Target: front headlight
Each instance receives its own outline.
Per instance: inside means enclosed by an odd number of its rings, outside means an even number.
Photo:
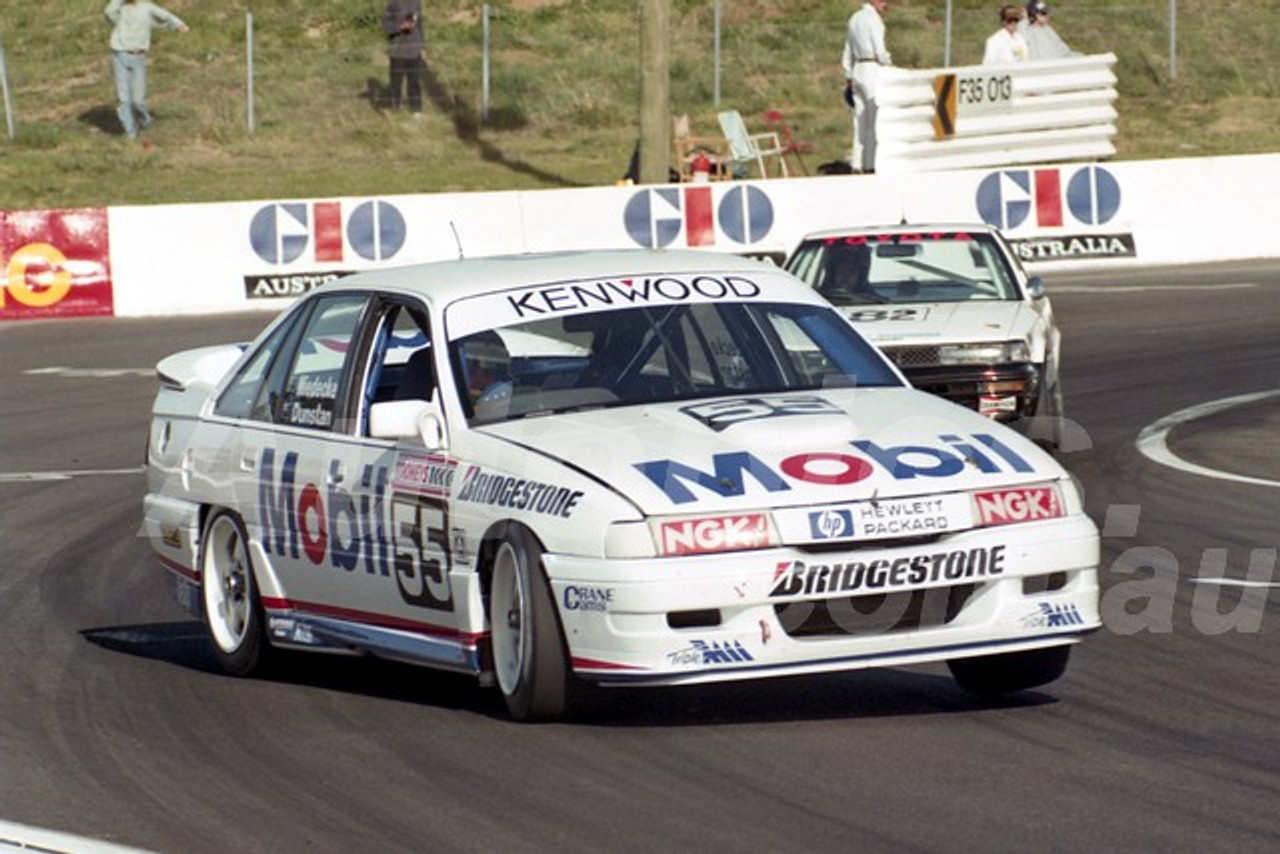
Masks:
[[[1004,342],[985,342],[965,344],[942,345],[938,347],[939,363],[943,365],[964,365],[997,364],[1030,361],[1030,351],[1025,341],[1006,341]]]
[[[611,559],[651,558],[657,555],[652,534],[647,523],[643,521],[616,522],[607,527],[605,539],[605,557]]]

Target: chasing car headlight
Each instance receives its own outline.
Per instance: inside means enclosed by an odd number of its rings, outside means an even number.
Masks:
[[[1016,362],[1026,362],[1030,360],[1030,349],[1024,341],[1006,341],[1002,342],[985,342],[962,344],[942,345],[938,347],[938,362],[943,365],[963,365],[998,364]]]

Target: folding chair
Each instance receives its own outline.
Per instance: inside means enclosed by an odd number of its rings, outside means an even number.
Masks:
[[[762,178],[769,178],[768,160],[774,160],[778,165],[778,171],[781,177],[789,177],[788,168],[783,157],[784,149],[776,132],[753,134],[749,133],[739,112],[735,110],[718,113],[718,119],[731,153],[731,165],[737,165],[754,161],[758,167]]]
[[[764,112],[764,117],[769,129],[779,134],[784,151],[784,157],[793,156],[801,174],[808,176],[809,172],[801,154],[812,152],[813,144],[809,142],[797,140],[780,111],[772,109]]]
[[[695,136],[691,133],[689,117],[686,113],[673,117],[673,144],[675,159],[682,183],[695,180],[695,166],[701,158],[705,158],[709,180],[719,180],[727,176],[727,165],[731,158],[725,140],[718,137]]]

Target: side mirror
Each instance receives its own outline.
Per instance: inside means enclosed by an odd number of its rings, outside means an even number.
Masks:
[[[1027,282],[1027,291],[1032,300],[1037,301],[1046,296],[1046,288],[1044,282],[1040,276],[1031,276]]]
[[[443,420],[431,402],[420,400],[378,402],[371,406],[369,412],[369,434],[375,438],[397,440],[417,438],[429,452],[439,450],[446,446],[446,437]]]

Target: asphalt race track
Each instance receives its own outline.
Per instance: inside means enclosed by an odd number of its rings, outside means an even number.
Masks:
[[[279,681],[237,680],[217,674],[198,624],[172,604],[166,578],[137,534],[144,480],[140,470],[156,360],[177,349],[252,337],[269,319],[263,314],[195,318],[9,323],[0,330],[0,820],[161,852],[711,851],[1027,851],[1280,851],[1280,572],[1280,395],[1280,310],[1280,263],[1132,274],[1056,276],[1048,282],[1065,336],[1064,380],[1067,408],[1087,446],[1064,457],[1084,485],[1090,513],[1104,529],[1104,629],[1077,648],[1065,679],[1004,704],[981,704],[958,690],[941,666],[683,689],[604,692],[571,724],[532,726],[508,723],[498,697],[464,678],[382,663],[307,657]]]

